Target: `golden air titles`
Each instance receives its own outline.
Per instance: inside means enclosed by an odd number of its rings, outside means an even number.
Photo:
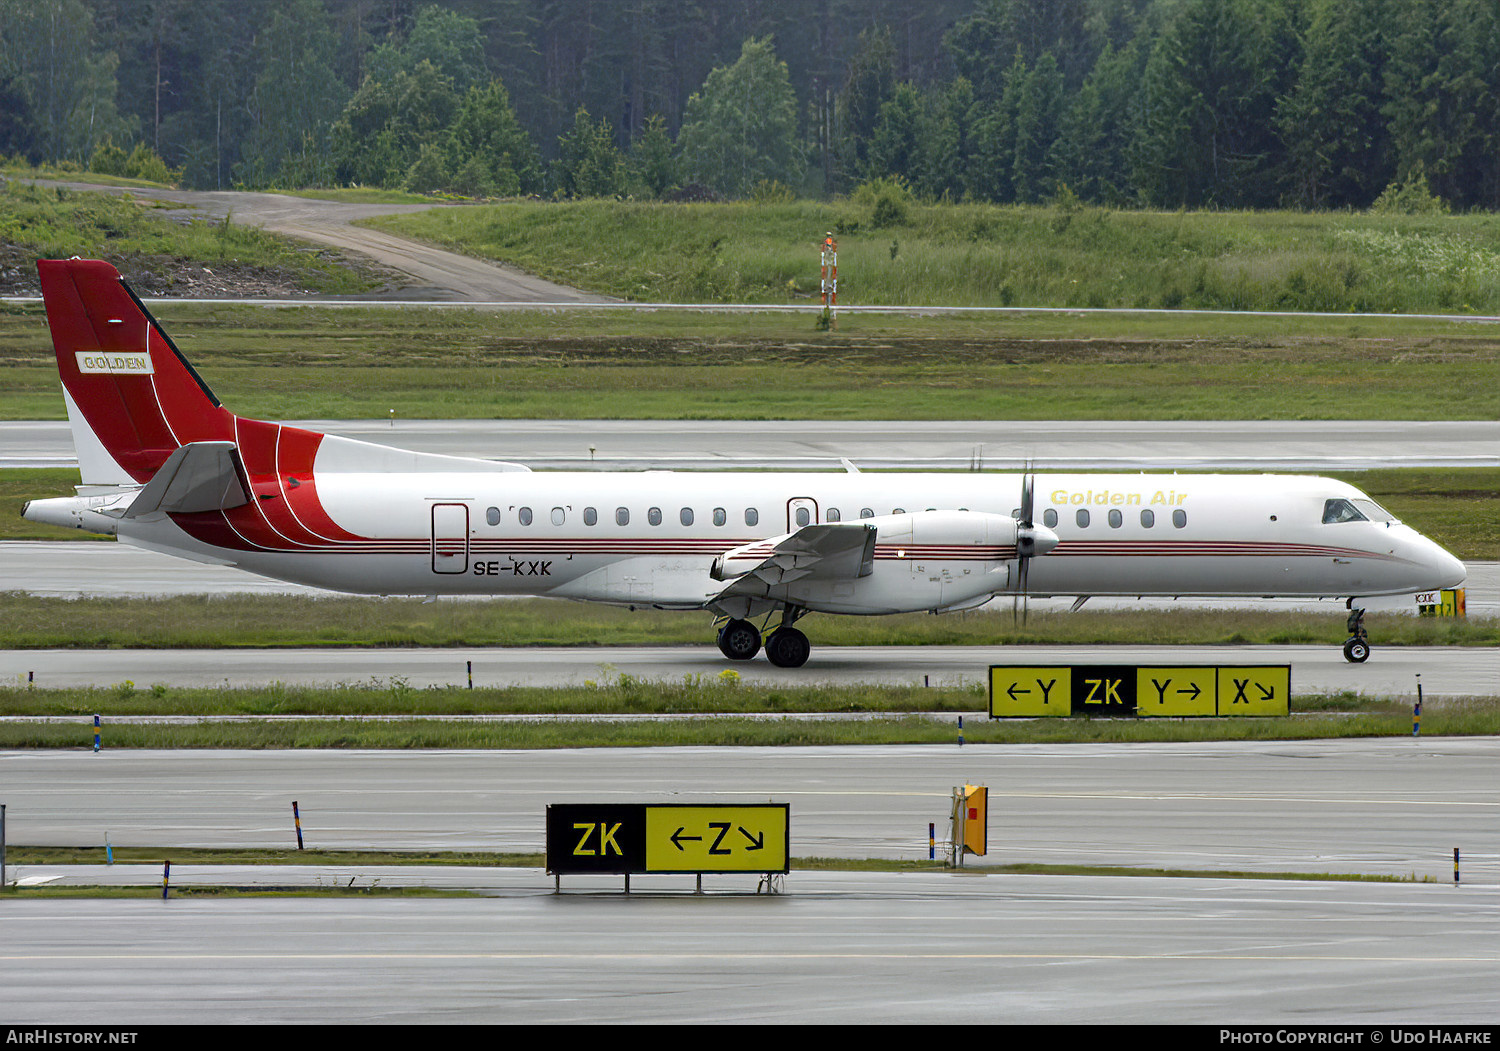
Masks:
[[[1148,500],[1142,492],[1128,492],[1117,490],[1070,490],[1061,488],[1051,491],[1050,496],[1052,504],[1060,506],[1181,506],[1190,494],[1171,489],[1154,491]]]

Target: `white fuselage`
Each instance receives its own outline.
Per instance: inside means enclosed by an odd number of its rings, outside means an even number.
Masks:
[[[875,577],[860,595],[805,604],[837,613],[949,608],[1014,587],[1014,551],[971,558],[953,547],[911,550],[889,523],[930,511],[963,510],[1015,517],[1021,503],[1021,474],[559,472],[374,474],[318,471],[317,496],[330,519],[357,540],[287,535],[285,530],[230,551],[187,537],[169,518],[119,523],[121,539],[241,567],[259,574],[341,591],[376,594],[542,595],[671,608],[701,608],[725,586],[709,574],[715,558],[733,548],[789,533],[808,523],[880,521]],[[1327,479],[1295,476],[1061,474],[1035,476],[1035,521],[1057,534],[1056,548],[1032,560],[1027,590],[1032,595],[1133,595],[1370,596],[1452,586],[1463,579],[1463,566],[1442,548],[1397,521],[1323,522],[1326,501],[1364,496],[1351,486]],[[936,583],[946,574],[952,586],[942,592]]]

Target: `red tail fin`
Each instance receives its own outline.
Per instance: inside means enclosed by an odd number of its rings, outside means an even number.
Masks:
[[[38,261],[43,297],[85,483],[146,482],[177,448],[192,441],[234,440],[234,417],[224,408],[110,264],[100,261],[74,259]]]

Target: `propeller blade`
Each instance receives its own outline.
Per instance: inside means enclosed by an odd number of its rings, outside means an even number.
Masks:
[[[1021,625],[1025,627],[1029,606],[1029,599],[1027,589],[1027,579],[1029,563],[1029,559],[1024,559],[1020,561],[1019,579],[1019,596],[1021,604]]]
[[[1028,460],[1023,471],[1021,502],[1016,530],[1017,580],[1013,609],[1013,624],[1019,618],[1020,625],[1024,626],[1029,606],[1028,586],[1029,561],[1037,554],[1037,530],[1033,522],[1034,504],[1034,477]],[[1055,536],[1051,542],[1055,544]]]

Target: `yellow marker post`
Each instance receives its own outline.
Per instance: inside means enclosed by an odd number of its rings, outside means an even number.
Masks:
[[[984,857],[987,853],[987,787],[965,784],[963,788],[962,841],[964,853]]]

